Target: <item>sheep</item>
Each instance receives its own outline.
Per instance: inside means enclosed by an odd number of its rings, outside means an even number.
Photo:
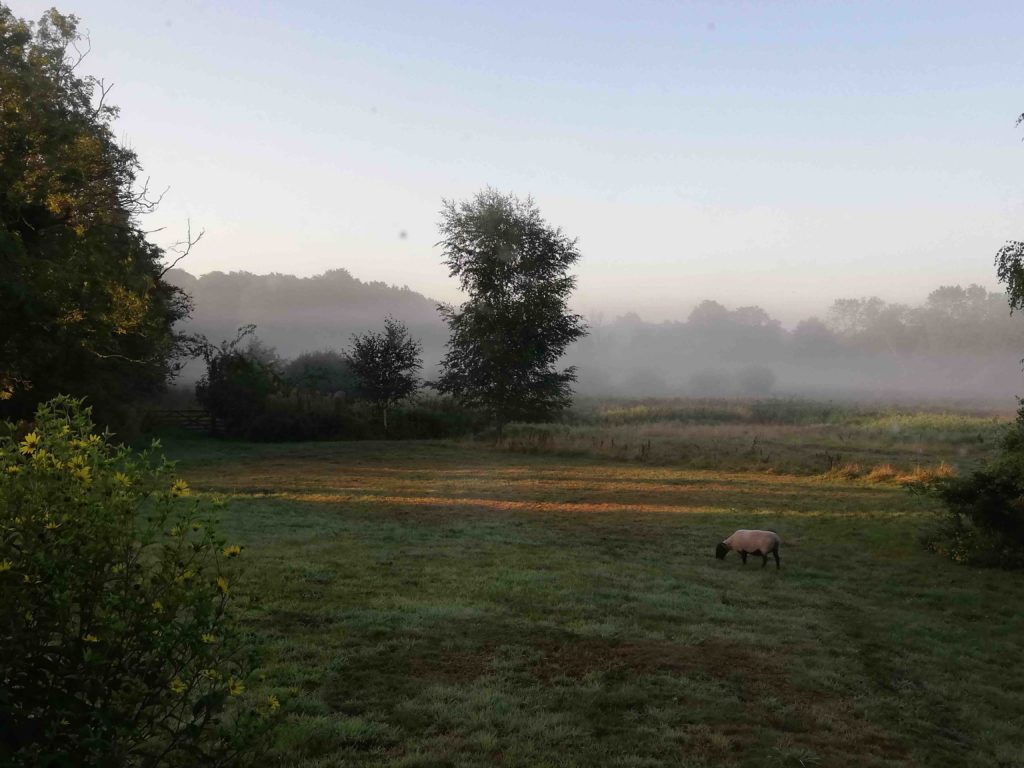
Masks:
[[[746,563],[748,554],[759,555],[763,558],[762,568],[767,565],[769,552],[773,555],[778,569],[781,567],[779,553],[780,538],[774,531],[758,530],[746,530],[742,529],[736,531],[729,537],[717,545],[716,554],[717,559],[723,559],[731,549],[739,552],[744,566]]]

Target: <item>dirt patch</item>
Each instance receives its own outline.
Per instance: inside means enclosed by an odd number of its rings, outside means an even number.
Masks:
[[[406,670],[408,674],[414,677],[427,680],[448,683],[468,682],[487,674],[489,662],[494,658],[494,647],[481,647],[470,649],[445,650],[434,653],[419,655],[408,658]]]

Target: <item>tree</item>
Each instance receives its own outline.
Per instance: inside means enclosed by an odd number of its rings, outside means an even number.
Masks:
[[[201,352],[208,370],[196,384],[196,400],[211,414],[215,432],[219,432],[221,426],[228,435],[244,436],[254,420],[265,411],[268,398],[279,389],[280,381],[272,362],[277,356],[270,351],[271,364],[264,361],[268,349],[254,337],[255,325],[247,325],[239,329],[235,339],[215,345],[207,342],[202,345]],[[248,350],[238,349],[242,341],[249,338]],[[251,353],[254,348],[258,353]]]
[[[440,227],[444,260],[451,276],[456,277],[469,299],[458,307],[443,304],[438,307],[451,333],[436,388],[488,413],[496,425],[500,439],[503,426],[512,419],[547,419],[571,404],[575,367],[557,370],[555,365],[569,345],[587,333],[582,317],[569,311],[566,303],[576,281],[567,271],[580,257],[575,241],[547,224],[531,198],[524,200],[488,188],[466,203],[444,202]]]
[[[0,3],[0,275],[0,416],[23,418],[31,416],[37,403],[61,392],[87,396],[104,422],[124,423],[127,404],[163,390],[185,341],[171,330],[174,323],[190,314],[189,297],[163,280],[162,251],[148,241],[137,220],[158,204],[137,181],[140,166],[135,152],[117,143],[112,126],[118,110],[105,102],[110,89],[102,81],[77,74],[84,55],[75,17],[49,10],[36,25],[16,18],[8,7]]]
[[[385,435],[388,429],[388,409],[414,393],[419,386],[417,374],[422,367],[421,354],[422,346],[420,342],[412,338],[405,324],[389,316],[385,320],[385,332],[379,333],[353,334],[352,346],[345,356],[356,378],[359,393],[374,404],[382,412]]]

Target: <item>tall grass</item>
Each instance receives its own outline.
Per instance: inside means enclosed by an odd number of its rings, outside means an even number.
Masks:
[[[498,447],[514,452],[591,456],[633,461],[674,464],[707,469],[760,470],[814,474],[839,473],[873,482],[910,482],[914,476],[950,474],[991,457],[1010,420],[1007,414],[948,410],[793,400],[760,400],[671,399],[639,401],[584,401],[560,422],[545,424],[522,423],[509,425]]]

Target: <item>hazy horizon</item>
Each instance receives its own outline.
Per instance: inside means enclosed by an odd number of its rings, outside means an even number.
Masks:
[[[919,302],[937,285],[977,283],[994,290],[993,254],[1004,241],[1022,236],[1024,151],[1014,121],[1024,102],[1018,80],[1024,7],[1010,2],[817,5],[594,3],[585,13],[541,3],[464,6],[455,2],[393,4],[144,2],[132,4],[77,0],[58,8],[79,15],[93,47],[81,70],[115,83],[109,100],[123,110],[115,128],[136,151],[154,188],[171,187],[160,211],[144,223],[161,245],[182,237],[188,219],[207,236],[183,266],[197,275],[212,271],[281,272],[306,276],[341,267],[362,279],[407,286],[442,301],[458,299],[435,246],[441,199],[464,199],[486,185],[535,198],[545,218],[579,239],[581,253],[574,307],[589,316],[636,312],[650,320],[679,319],[700,300],[759,305],[786,322],[821,312],[836,297],[878,296],[890,302]],[[15,14],[35,19],[53,2],[15,2]]]
[[[833,302],[842,299],[886,298],[879,292],[860,295],[847,294],[824,297],[821,303],[804,311],[800,305],[775,306],[767,302],[752,301],[740,303],[721,296],[704,296],[674,302],[673,307],[667,307],[663,313],[649,306],[630,306],[625,301],[621,308],[602,307],[590,308],[581,306],[576,298],[570,301],[571,309],[585,317],[589,324],[598,324],[612,322],[633,315],[648,323],[685,322],[694,308],[706,301],[713,301],[733,310],[746,306],[756,306],[765,310],[772,319],[779,321],[784,328],[791,330],[798,323],[813,317],[825,320]],[[321,271],[308,274],[299,274],[282,270],[259,272],[243,269],[214,269],[200,273],[189,268],[189,259],[184,259],[175,269],[185,272],[198,279],[213,273],[248,273],[260,278],[278,275],[303,279],[317,279],[329,271],[343,270],[362,283],[383,283],[387,286],[400,289],[406,288],[433,301],[460,300],[461,293],[453,291],[450,298],[441,299],[407,283],[396,283],[378,279],[370,275],[362,275],[343,265],[337,265]],[[935,285],[923,293],[887,303],[904,303],[911,307],[923,304],[929,294],[943,286]],[[953,284],[965,288],[969,285],[979,285],[989,291],[1003,294],[1001,286],[961,282]],[[1008,305],[1005,313],[1010,314]]]

